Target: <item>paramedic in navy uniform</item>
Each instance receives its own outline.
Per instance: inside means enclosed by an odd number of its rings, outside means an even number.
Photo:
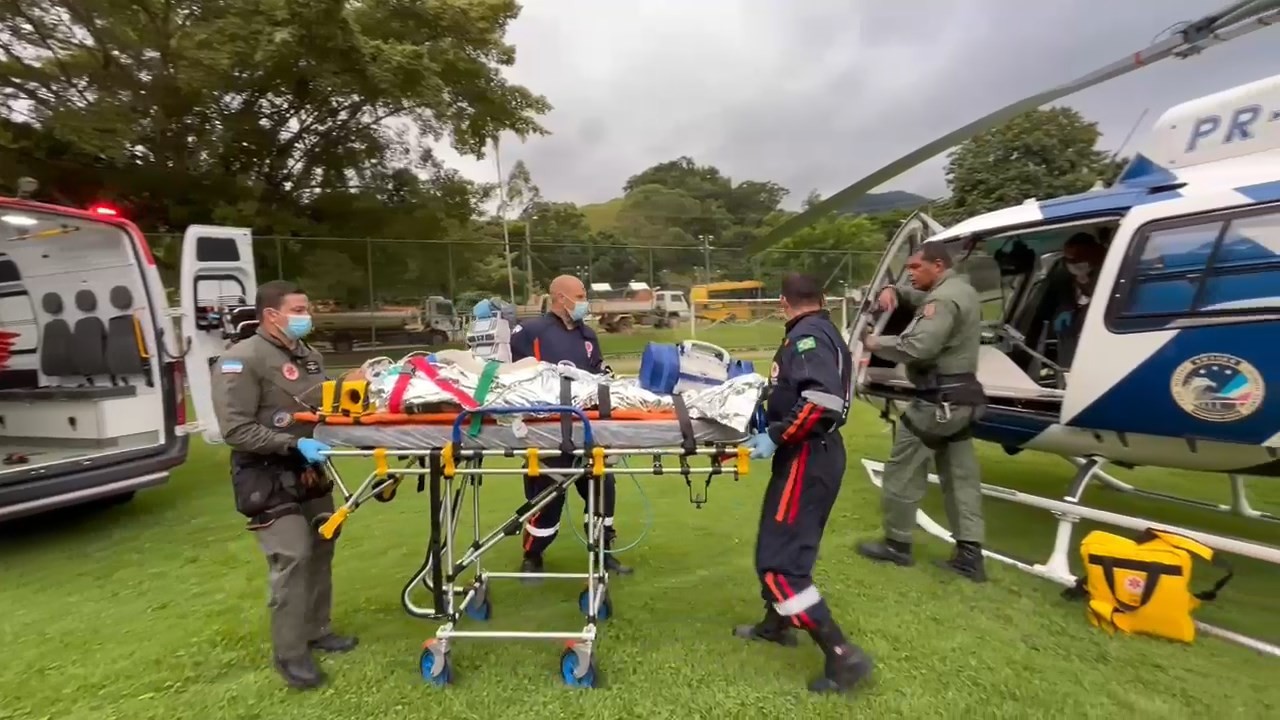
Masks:
[[[549,363],[569,362],[578,368],[597,373],[612,373],[605,363],[596,333],[583,322],[588,310],[584,283],[573,276],[562,275],[555,278],[549,286],[550,311],[543,316],[526,321],[513,329],[510,342],[511,358],[514,362],[530,357]],[[560,495],[532,517],[525,527],[523,540],[524,554],[520,572],[534,573],[542,572],[544,552],[557,537],[565,496]],[[612,474],[605,474],[602,493],[598,488],[596,496],[603,508],[606,571],[624,575],[630,574],[632,569],[621,564],[611,553],[616,535],[613,522],[616,503],[616,477]],[[526,500],[531,500],[554,480],[547,476],[532,478],[525,476],[524,484]],[[576,459],[557,456],[541,461],[547,467],[568,467]],[[588,479],[585,474],[576,481],[577,492],[586,500]]]
[[[744,639],[770,641],[787,647],[796,645],[793,627],[806,630],[825,655],[824,673],[809,686],[813,692],[846,692],[872,671],[872,659],[846,639],[813,581],[812,572],[825,527],[840,489],[846,466],[846,453],[840,430],[847,418],[853,369],[849,348],[823,305],[823,288],[812,276],[790,272],[782,278],[781,306],[786,319],[784,338],[773,359],[765,404],[766,431],[753,435],[747,442],[753,458],[773,458],[762,510],[756,547],[756,566],[765,602],[765,616],[758,624],[737,626],[733,634]]]

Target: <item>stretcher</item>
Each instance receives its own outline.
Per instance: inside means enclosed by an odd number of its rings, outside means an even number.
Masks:
[[[713,476],[727,474],[736,480],[748,471],[748,448],[741,445],[747,435],[714,421],[693,419],[679,408],[672,413],[617,410],[604,413],[562,405],[462,410],[458,412],[416,415],[369,414],[358,417],[300,413],[297,420],[316,423],[315,438],[331,446],[325,466],[344,500],[316,529],[326,539],[334,539],[348,518],[367,501],[391,502],[405,478],[417,478],[417,491],[429,493],[430,533],[425,559],[403,588],[401,602],[408,615],[444,621],[425,643],[418,662],[425,681],[442,686],[453,682],[452,644],[458,638],[566,640],[559,662],[560,677],[570,687],[595,687],[600,680],[595,657],[596,626],[613,614],[605,566],[604,519],[597,514],[602,479],[615,460],[642,455],[650,459],[646,474],[670,474],[662,459],[678,457],[678,471],[690,489],[690,500],[700,507]],[[536,513],[567,491],[584,473],[598,480],[587,483],[587,555],[585,573],[488,572],[481,564],[482,557],[507,537],[517,536]],[[464,615],[475,621],[488,621],[492,610],[491,580],[531,577],[586,581],[577,601],[587,623],[578,631],[485,631],[457,629]],[[550,476],[554,482],[491,531],[483,533],[479,504],[483,476]],[[375,467],[353,491],[344,483],[334,460],[341,458],[371,458]],[[473,531],[471,540],[458,543],[456,533],[469,492]],[[546,458],[574,457],[576,468],[547,467]],[[483,465],[486,459],[521,459],[525,467]],[[690,475],[707,472],[706,484],[696,493]],[[697,456],[709,458],[707,466],[695,471],[688,460]],[[422,589],[431,595],[429,605],[416,599]]]

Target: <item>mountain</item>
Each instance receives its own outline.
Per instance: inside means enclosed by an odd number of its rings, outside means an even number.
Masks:
[[[882,193],[869,193],[837,211],[843,214],[872,214],[897,210],[907,210],[916,209],[933,201],[930,199],[907,191],[889,191]]]

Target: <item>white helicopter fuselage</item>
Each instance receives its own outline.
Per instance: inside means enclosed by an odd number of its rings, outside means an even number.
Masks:
[[[1116,463],[1280,478],[1280,79],[1277,75],[1175,106],[1158,118],[1145,144],[1112,188],[1044,201],[1033,201],[972,218],[945,230],[920,213],[909,219],[889,246],[851,330],[855,353],[860,353],[863,332],[900,333],[911,317],[873,315],[878,287],[901,280],[906,259],[922,242],[945,243],[985,300],[989,342],[982,347],[978,375],[987,391],[988,407],[974,434],[1013,453],[1029,448],[1070,457],[1100,457]],[[1075,357],[1063,363],[1062,340],[1050,325],[1064,298],[1053,296],[1063,242],[1080,231],[1110,242],[1074,335]],[[858,393],[869,398],[907,400],[915,391],[898,369],[874,362],[858,378]]]

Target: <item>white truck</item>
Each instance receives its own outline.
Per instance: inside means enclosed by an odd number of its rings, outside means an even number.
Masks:
[[[414,344],[434,346],[462,339],[462,320],[458,316],[451,301],[441,296],[429,296],[416,306],[385,306],[374,309],[353,310],[321,309],[313,312],[315,340],[329,342],[335,352],[351,352],[357,342],[390,345]]]
[[[607,332],[625,332],[637,325],[665,328],[678,326],[680,321],[690,317],[690,307],[683,291],[654,289],[642,282],[630,282],[625,287],[615,288],[607,283],[593,283],[589,290],[590,313]]]

